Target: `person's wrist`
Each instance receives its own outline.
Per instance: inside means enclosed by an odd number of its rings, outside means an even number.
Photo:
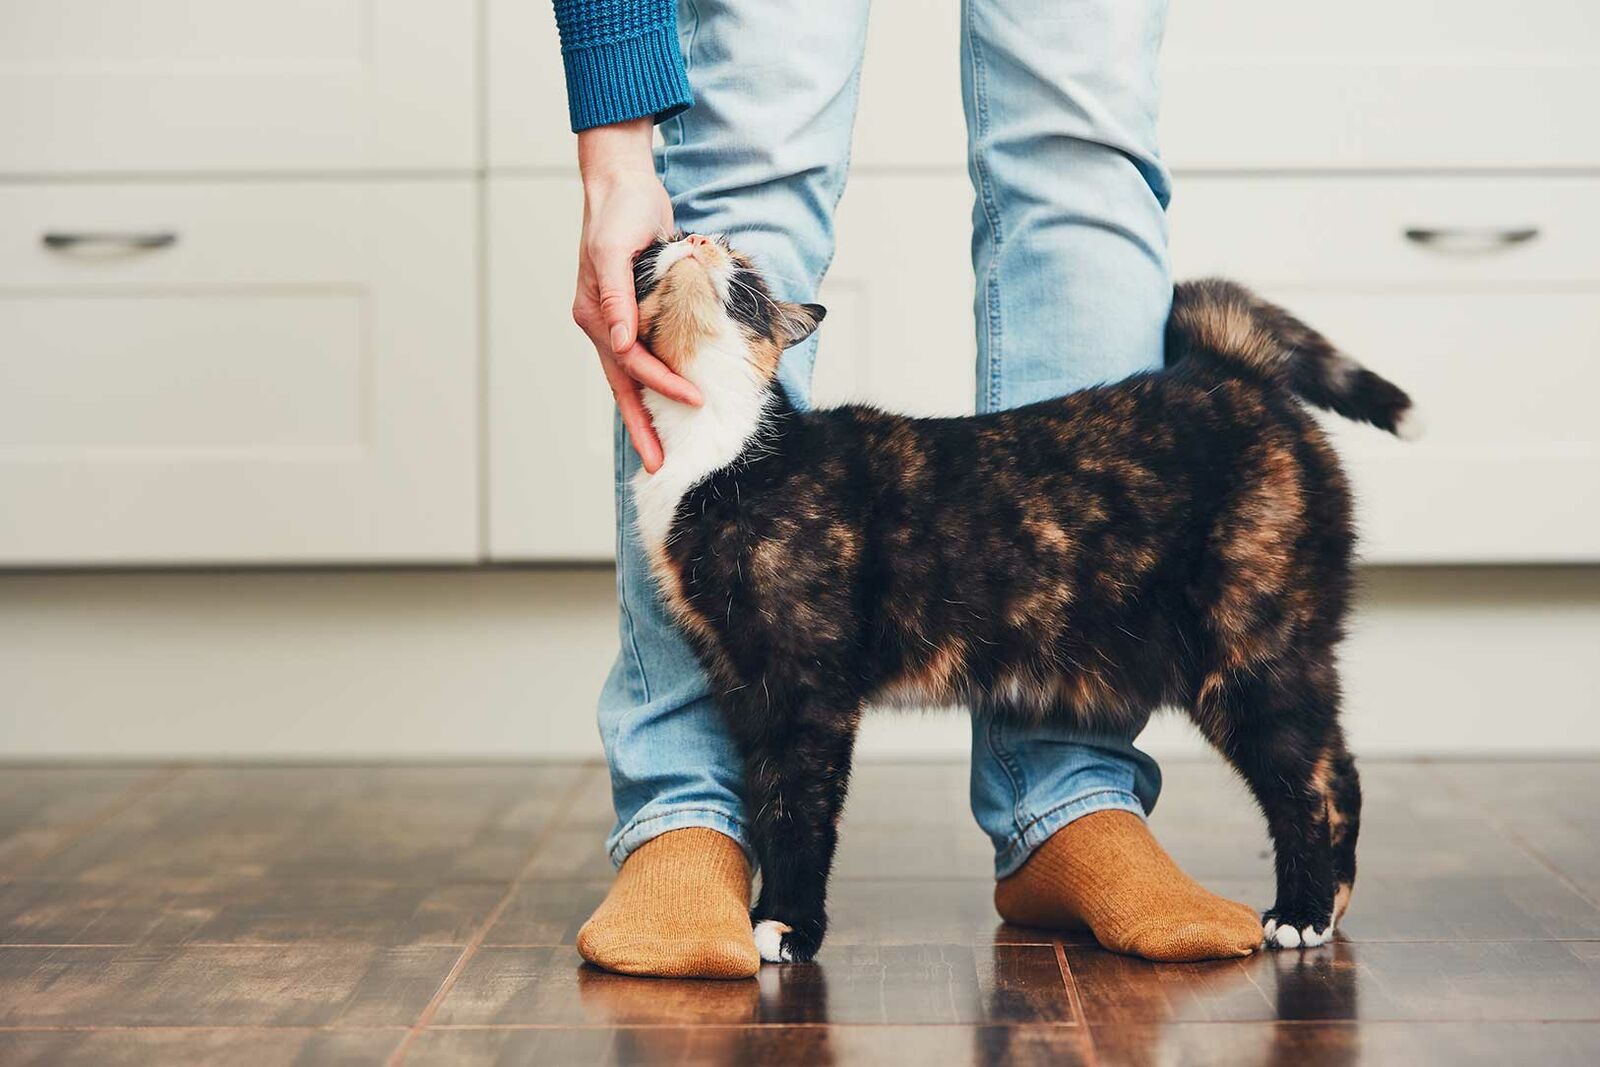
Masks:
[[[606,184],[643,175],[654,176],[652,119],[647,117],[593,128],[578,133],[578,162],[584,185]]]

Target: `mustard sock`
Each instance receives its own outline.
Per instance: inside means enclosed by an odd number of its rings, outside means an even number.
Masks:
[[[1108,810],[1081,817],[1059,830],[1038,847],[1021,869],[996,884],[995,905],[1002,918],[1013,924],[1056,929],[1089,929],[1103,948],[1156,961],[1176,962],[1248,956],[1262,943],[1263,931],[1258,915],[1247,906],[1210,893],[1182,871],[1155,840],[1142,818],[1128,811]]]
[[[746,978],[755,975],[760,965],[749,918],[751,873],[738,843],[713,829],[690,827],[662,834],[635,849],[625,860],[607,896],[579,932],[576,945],[581,957],[600,968],[625,974],[663,977]]]

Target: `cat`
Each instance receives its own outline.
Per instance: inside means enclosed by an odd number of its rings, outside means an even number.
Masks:
[[[1263,915],[1265,943],[1280,948],[1324,943],[1347,906],[1355,878],[1361,787],[1338,720],[1340,689],[1335,659],[1354,581],[1351,493],[1334,452],[1302,400],[1405,437],[1415,424],[1411,400],[1399,388],[1341,354],[1319,333],[1232,281],[1208,280],[1176,285],[1166,332],[1164,369],[1016,409],[969,417],[911,418],[861,406],[799,411],[775,381],[780,357],[823,321],[823,307],[775,299],[755,265],[721,238],[681,234],[655,241],[634,260],[641,339],[662,362],[698,386],[705,404],[694,408],[645,390],[666,460],[634,481],[638,529],[659,591],[694,648],[744,761],[748,823],[762,883],[752,914],[755,942],[766,961],[811,961],[826,935],[825,897],[858,726],[868,703],[940,706],[1108,732],[1134,730],[1157,706],[1179,706],[1246,781],[1265,815],[1276,854],[1277,900]]]

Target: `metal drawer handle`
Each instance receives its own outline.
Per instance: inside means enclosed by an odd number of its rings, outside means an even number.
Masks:
[[[1540,234],[1540,229],[1534,226],[1504,228],[1482,227],[1407,228],[1404,232],[1405,237],[1413,243],[1446,251],[1473,253],[1489,252],[1531,241]]]
[[[178,234],[168,231],[138,233],[90,232],[48,232],[43,235],[42,242],[44,246],[53,250],[66,251],[87,247],[98,247],[131,251],[154,250],[169,247],[177,243]]]

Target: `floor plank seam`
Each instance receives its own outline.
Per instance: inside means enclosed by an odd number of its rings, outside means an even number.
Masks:
[[[444,978],[439,988],[412,1024],[407,1033],[387,1060],[387,1067],[400,1067],[416,1039],[428,1027],[466,967],[493,927],[518,893],[524,876],[538,858],[541,851],[562,824],[597,771],[596,767],[590,766],[577,775],[562,796],[551,816],[532,844],[528,858],[517,876],[512,879],[503,896],[482,922]]]
[[[35,868],[58,855],[116,817],[162,789],[192,769],[189,764],[175,764],[152,772],[149,776],[134,783],[110,801],[101,809],[77,824],[75,829],[70,823],[65,829],[66,837],[31,860],[24,861],[17,870],[8,873],[4,881],[8,883],[19,881],[17,874]]]
[[[1085,1063],[1089,1067],[1097,1067],[1099,1060],[1092,1030],[1088,1024],[1085,1008],[1066,954],[1064,943],[1058,938],[1054,943],[1054,951],[1072,1018],[1072,1024],[1076,1029],[1084,1049]]]
[[[1578,882],[1570,876],[1500,816],[1497,810],[1480,802],[1474,794],[1458,785],[1446,775],[1439,773],[1436,766],[1430,766],[1427,772],[1431,778],[1459,800],[1471,804],[1486,816],[1491,825],[1497,832],[1557,879],[1564,886],[1592,907],[1600,911],[1600,901],[1593,896]]]

